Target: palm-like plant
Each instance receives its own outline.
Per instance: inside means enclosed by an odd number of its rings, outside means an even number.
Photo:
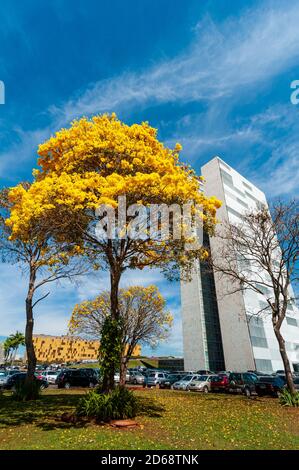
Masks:
[[[4,347],[5,359],[8,363],[10,359],[10,361],[12,365],[14,361],[19,347],[25,345],[25,338],[23,334],[23,333],[17,331],[15,334],[11,334],[5,341],[4,343]]]

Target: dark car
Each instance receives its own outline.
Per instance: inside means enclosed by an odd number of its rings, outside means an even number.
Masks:
[[[168,376],[167,374],[165,381],[160,383],[160,388],[171,388],[173,384],[181,379],[183,375],[181,374],[169,374]]]
[[[257,376],[261,376],[263,377],[265,376],[269,376],[273,374],[266,373],[261,371],[251,370],[246,371],[249,373],[252,373]]]
[[[299,377],[297,377],[295,376],[293,380],[295,389],[298,391],[299,391]]]
[[[82,368],[79,370],[85,371],[87,375],[94,377],[98,379],[99,379],[100,375],[100,370],[95,368]]]
[[[99,383],[99,379],[95,373],[89,373],[91,372],[84,369],[68,369],[70,370],[65,370],[59,373],[57,377],[56,382],[58,388],[69,388],[72,386],[84,387],[88,387],[92,388]]]
[[[4,383],[4,388],[8,390],[13,390],[20,384],[24,383],[27,374],[25,373],[17,373],[8,377],[8,378],[5,384]],[[48,383],[47,381],[43,379],[39,379],[35,377],[36,382],[37,381],[39,386],[41,390],[46,388],[48,387]]]
[[[285,381],[279,376],[265,376],[263,377],[259,377],[257,382],[256,383],[256,393],[260,396],[264,396],[266,395],[276,397],[278,396],[279,392],[281,392],[285,386]]]
[[[211,390],[212,392],[223,391],[227,392],[229,387],[229,376],[230,375],[222,373],[224,374],[216,374],[218,375],[212,377],[211,382]]]
[[[235,372],[231,372],[228,377],[229,384],[228,385],[228,391],[236,392],[240,392],[244,394],[249,397],[256,392],[255,385],[258,379],[258,378],[255,374],[247,372],[243,373]]]

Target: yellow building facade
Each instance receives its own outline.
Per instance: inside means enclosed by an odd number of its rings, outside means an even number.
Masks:
[[[48,363],[58,363],[75,362],[85,360],[96,360],[98,356],[100,341],[86,340],[79,337],[65,336],[34,335],[33,340],[37,362]],[[141,352],[141,348],[138,344],[134,351],[134,356],[139,356]]]

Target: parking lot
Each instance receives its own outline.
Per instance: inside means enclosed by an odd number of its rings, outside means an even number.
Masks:
[[[249,398],[256,395],[275,398],[279,397],[286,387],[286,379],[282,370],[272,374],[255,371],[237,372],[224,371],[216,373],[207,370],[189,371],[168,371],[157,369],[147,369],[129,368],[126,375],[126,385],[135,388],[150,388],[171,389],[175,391],[182,391],[207,393],[241,393]],[[89,367],[71,367],[53,370],[48,367],[38,369],[35,374],[36,379],[41,389],[68,389],[82,387],[93,388],[101,383],[101,371],[96,367]],[[0,370],[0,388],[7,390],[14,390],[25,380],[26,372],[21,370],[11,368]],[[299,376],[294,374],[293,378],[295,386],[299,390]],[[116,372],[114,378],[116,385],[120,382],[120,374]]]

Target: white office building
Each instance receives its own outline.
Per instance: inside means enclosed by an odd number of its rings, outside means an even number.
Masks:
[[[264,297],[252,291],[230,293],[229,280],[207,271],[203,265],[199,263],[195,266],[191,282],[181,282],[181,297],[185,370],[195,370],[199,369],[244,371],[249,370],[258,370],[266,372],[276,371],[283,368],[277,341],[274,334],[270,315],[253,315],[266,306]],[[202,174],[205,179],[205,192],[207,196],[216,196],[223,203],[217,214],[220,221],[235,223],[241,221],[242,215],[246,210],[258,207],[267,203],[264,193],[243,177],[236,171],[219,158],[215,157],[202,167]],[[288,310],[287,315],[281,330],[286,342],[287,351],[291,363],[294,370],[299,371],[299,312],[296,305],[291,305]],[[209,241],[212,253],[217,249],[217,238],[211,237]]]

